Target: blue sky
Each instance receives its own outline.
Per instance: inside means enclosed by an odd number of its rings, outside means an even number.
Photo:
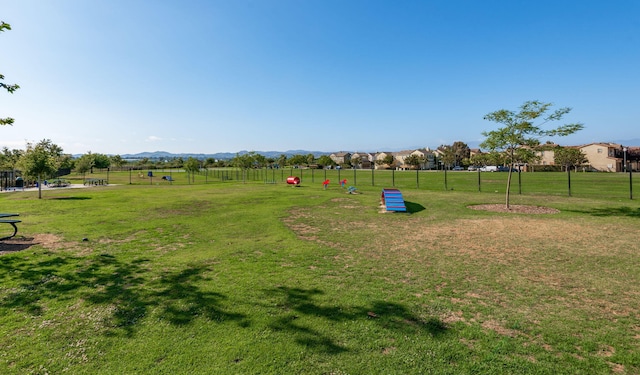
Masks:
[[[0,34],[0,71],[8,82],[22,86],[12,95],[0,91],[0,117],[15,117],[15,125],[0,129],[0,147],[24,148],[26,142],[50,139],[69,153],[96,153],[119,154],[153,151],[205,153],[304,149],[318,151],[389,151],[449,144],[460,140],[474,145],[483,140],[482,133],[499,126],[482,119],[487,113],[503,108],[516,110],[524,101],[535,99],[574,109],[561,123],[582,122],[586,128],[577,134],[556,140],[563,144],[640,139],[640,0],[597,1],[441,0],[428,1],[326,0],[88,0],[0,0],[0,19],[11,24],[12,30]]]

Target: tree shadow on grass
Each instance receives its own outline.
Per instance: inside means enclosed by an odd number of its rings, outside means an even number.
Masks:
[[[435,317],[425,320],[415,315],[407,308],[401,304],[383,301],[373,301],[367,306],[353,306],[327,305],[315,299],[325,294],[320,289],[311,289],[295,288],[281,286],[277,288],[264,291],[269,299],[274,299],[279,301],[276,305],[280,311],[279,316],[273,320],[270,326],[273,330],[291,333],[298,344],[331,354],[335,354],[349,350],[345,346],[341,345],[329,336],[309,327],[309,322],[314,319],[326,320],[330,322],[351,322],[359,320],[369,320],[388,330],[410,334],[425,332],[434,337],[447,333],[448,327],[439,319]]]
[[[43,253],[35,256],[43,259],[35,261],[19,257],[3,257],[0,267],[0,310],[6,309],[36,316],[41,316],[53,301],[57,304],[68,300],[70,305],[81,303],[91,305],[80,308],[101,309],[110,313],[101,322],[104,334],[132,336],[137,332],[137,324],[154,307],[159,309],[162,318],[174,325],[186,325],[197,319],[207,319],[213,322],[236,321],[243,326],[249,325],[245,316],[224,310],[221,303],[227,298],[219,293],[202,289],[199,285],[202,280],[201,274],[207,270],[203,267],[191,267],[162,276],[159,280],[153,280],[149,273],[147,264],[149,260],[144,258],[124,261],[113,255],[104,253],[87,257],[80,257],[50,253]],[[7,289],[7,283],[15,284]]]
[[[47,197],[44,199],[53,200],[87,200],[92,199],[91,197],[79,196],[60,196],[56,197]]]
[[[245,315],[224,310],[221,306],[227,298],[223,294],[213,291],[204,290],[197,285],[206,280],[202,275],[209,270],[205,267],[191,267],[161,277],[157,284],[159,284],[157,289],[152,295],[152,300],[161,301],[161,317],[176,325],[182,325],[189,324],[194,318],[202,317],[215,322],[234,321],[246,328],[249,324]]]
[[[564,211],[580,213],[600,217],[623,217],[640,218],[640,208],[635,208],[622,206],[620,207],[616,207],[596,208],[585,210],[573,210],[565,209]]]

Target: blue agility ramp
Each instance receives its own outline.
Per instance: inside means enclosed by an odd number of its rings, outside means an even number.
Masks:
[[[386,211],[406,212],[406,206],[401,192],[397,189],[382,189],[381,203],[385,206]]]

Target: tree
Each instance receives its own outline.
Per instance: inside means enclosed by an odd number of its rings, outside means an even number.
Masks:
[[[189,157],[184,165],[185,170],[189,173],[191,174],[191,179],[195,184],[195,173],[199,172],[200,168],[200,162],[197,158]]]
[[[299,166],[306,165],[307,161],[307,157],[304,155],[298,154],[294,154],[288,161],[289,165],[294,166]]]
[[[404,159],[404,163],[413,167],[416,169],[419,169],[419,166],[424,163],[425,159],[415,154],[411,154]]]
[[[456,161],[456,155],[455,151],[452,146],[446,145],[442,145],[437,148],[441,151],[441,157],[440,159],[443,164],[446,167],[444,168],[449,167],[455,165]]]
[[[350,163],[351,164],[353,168],[357,168],[361,166],[361,164],[362,158],[358,156],[351,158]]]
[[[335,164],[335,162],[327,155],[321,155],[316,161],[318,165],[324,168],[328,166],[334,166]]]
[[[2,150],[2,154],[0,154],[0,168],[8,168],[13,170],[21,157],[25,151],[16,149],[10,150],[5,146]]]
[[[252,167],[254,163],[254,152],[248,152],[250,153],[242,154],[242,155],[238,153],[236,155],[232,160],[232,165],[235,167],[242,169],[248,169]]]
[[[15,84],[6,84],[2,82],[4,79],[4,75],[0,74],[0,84],[0,88],[6,89],[9,93],[13,93],[15,90],[19,89],[19,85]],[[10,117],[0,118],[0,125],[11,125],[14,123],[14,119]],[[11,30],[11,26],[3,21],[0,21],[0,32],[4,32],[6,30]]]
[[[267,158],[263,155],[258,153],[254,153],[253,157],[254,159],[254,167],[261,168],[267,166]]]
[[[393,168],[393,166],[395,159],[393,155],[391,154],[386,154],[386,155],[383,159],[379,159],[375,161],[375,164],[382,166],[387,165],[388,168]]]
[[[216,163],[216,160],[213,158],[210,157],[205,159],[204,164],[205,167],[214,167]]]
[[[278,157],[277,161],[278,167],[281,168],[285,167],[287,164],[287,156],[284,154],[282,154]]]
[[[76,162],[75,167],[76,172],[82,174],[84,179],[86,172],[90,171],[93,167],[94,165],[94,161],[93,157],[90,153],[82,155]]]
[[[110,164],[115,166],[119,168],[126,164],[127,162],[119,155],[115,155],[110,157]]]
[[[306,161],[307,165],[309,165],[314,164],[315,158],[315,156],[311,153],[309,153],[306,157]]]
[[[59,165],[59,159],[62,155],[62,149],[46,138],[34,145],[29,142],[27,145],[26,151],[19,161],[18,164],[25,176],[29,177],[36,178],[38,182],[38,198],[41,199],[41,190],[43,177],[46,178],[53,175],[57,172]]]
[[[96,153],[97,154],[93,154],[94,165],[92,165],[96,168],[101,169],[109,168],[111,164],[111,159],[108,155]]]
[[[555,164],[564,166],[568,170],[572,167],[576,167],[588,162],[586,155],[578,148],[566,147],[557,147],[554,151],[554,160]]]
[[[541,127],[547,123],[561,120],[563,116],[570,112],[571,108],[561,108],[547,114],[554,104],[535,101],[528,101],[521,105],[518,112],[503,109],[487,114],[484,119],[504,125],[496,130],[481,133],[486,137],[481,146],[492,151],[501,153],[510,167],[507,180],[506,197],[506,208],[509,209],[510,189],[513,166],[518,160],[517,156],[523,157],[524,153],[517,154],[518,150],[524,148],[534,148],[540,144],[540,137],[564,136],[572,134],[582,129],[583,125],[579,123],[567,124],[548,130]],[[540,120],[539,124],[533,123]]]
[[[454,165],[458,166],[463,164],[463,160],[470,158],[470,150],[469,146],[465,143],[460,141],[456,141],[451,145],[451,149],[453,153],[454,157]]]

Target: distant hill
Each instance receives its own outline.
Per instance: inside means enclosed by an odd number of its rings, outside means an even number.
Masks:
[[[227,160],[234,158],[236,154],[243,155],[249,153],[249,151],[243,150],[236,153],[230,153],[226,152],[210,154],[198,153],[172,153],[164,151],[144,152],[133,154],[127,154],[119,155],[124,159],[141,159],[146,158],[154,160],[161,159],[166,159],[181,158],[185,159],[192,157],[200,160],[209,158]],[[255,153],[262,155],[268,158],[276,158],[283,154],[289,157],[295,155],[305,155],[312,154],[316,157],[331,154],[327,152],[299,150],[289,150],[287,151],[255,151]]]

